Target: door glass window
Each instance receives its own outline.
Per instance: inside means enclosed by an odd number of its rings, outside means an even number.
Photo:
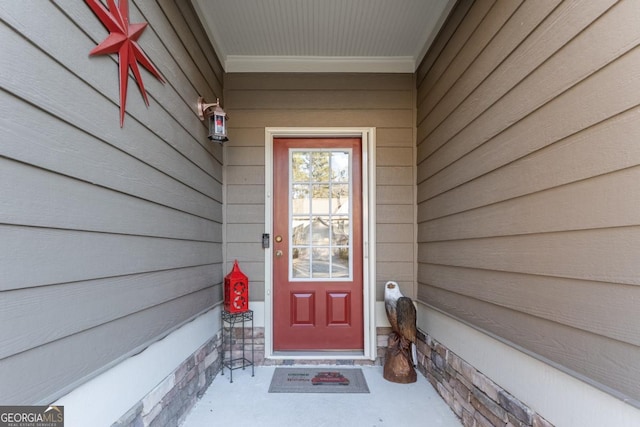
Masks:
[[[322,279],[350,280],[352,276],[351,250],[352,246],[351,195],[351,150],[299,150],[295,149],[290,152],[289,172],[290,180],[289,186],[291,199],[289,218],[290,232],[290,269],[289,276],[291,280]]]

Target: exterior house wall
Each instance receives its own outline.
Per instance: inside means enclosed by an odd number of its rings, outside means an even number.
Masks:
[[[181,352],[144,379],[148,386],[111,414],[122,424],[175,422],[185,408],[165,409],[162,399],[187,378],[201,390],[216,369],[219,322],[220,282],[236,258],[251,279],[251,302],[264,302],[264,268],[260,237],[264,229],[264,127],[372,126],[377,128],[377,300],[382,300],[384,281],[397,279],[406,294],[419,297],[419,328],[556,425],[621,425],[638,417],[638,410],[610,396],[640,402],[640,325],[637,321],[639,233],[638,204],[640,114],[637,72],[640,68],[638,11],[633,1],[460,1],[415,75],[357,74],[231,74],[223,77],[222,69],[188,2],[176,0],[130,1],[131,22],[150,22],[139,43],[167,80],[164,85],[142,71],[151,106],[146,107],[130,78],[126,122],[120,129],[117,66],[113,56],[88,57],[88,52],[108,35],[84,2],[60,0],[26,8],[20,1],[0,5],[0,130],[0,401],[4,404],[41,404],[84,400],[89,409],[102,378],[131,360],[133,365],[114,381],[123,390],[108,390],[119,397],[140,383],[141,370],[154,371],[158,354],[168,354],[177,342]],[[230,118],[230,143],[223,147],[206,141],[206,128],[194,113],[197,96],[222,99]],[[580,389],[587,409],[582,415],[558,404],[559,396]]]
[[[640,28],[636,1],[564,2],[460,1],[417,71],[418,297],[421,304],[420,327],[433,336],[435,319],[443,312],[450,321],[476,329],[636,407],[640,404],[640,327],[636,304],[640,295],[640,228],[638,183],[640,176],[640,95],[637,71],[640,67]],[[539,384],[520,387],[518,381],[498,374],[501,386],[525,389],[518,399],[533,401],[550,422],[560,424],[575,407],[564,408],[565,414],[549,410],[555,403],[533,396]],[[450,326],[435,331],[435,338],[453,347],[459,357],[486,363],[453,335],[438,336]],[[481,371],[500,371],[486,364],[475,367]],[[553,396],[565,396],[561,390],[545,390]],[[542,376],[533,379],[541,384],[548,380]]]
[[[261,245],[261,237],[265,229],[265,127],[376,127],[377,264],[376,293],[378,302],[383,299],[383,284],[390,279],[397,280],[406,294],[415,294],[414,215],[414,80],[412,74],[355,74],[333,73],[316,74],[296,73],[226,73],[224,107],[229,115],[229,143],[225,144],[226,232],[226,251],[227,271],[231,268],[234,259],[238,259],[243,270],[250,277],[250,298],[252,302],[264,302],[264,251]]]
[[[22,2],[4,2],[0,7],[1,70],[0,75],[0,242],[0,401],[4,404],[44,404],[52,402],[171,333],[221,302],[222,260],[222,149],[207,140],[207,127],[196,117],[195,105],[199,94],[210,100],[222,95],[223,71],[188,1],[129,1],[130,22],[149,22],[138,43],[165,77],[164,85],[146,71],[141,72],[151,105],[145,106],[134,80],[130,75],[124,127],[119,126],[119,94],[117,58],[113,55],[89,57],[89,52],[109,34],[85,2],[64,0],[27,6]],[[121,378],[118,386],[128,392],[101,390],[107,395],[126,395],[143,376],[153,386],[162,380],[139,371]],[[195,351],[220,331],[187,340]],[[142,368],[153,372],[155,365],[153,357]],[[108,414],[116,418],[124,412]]]

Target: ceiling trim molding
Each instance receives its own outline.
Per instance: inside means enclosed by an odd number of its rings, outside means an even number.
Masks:
[[[448,0],[448,1],[435,24],[430,33],[427,34],[424,41],[421,45],[422,47],[418,54],[416,58],[414,70],[418,68],[425,56],[441,29],[444,24],[448,18],[453,8],[457,2],[457,0]]]
[[[224,64],[225,71],[230,73],[251,72],[332,72],[357,73],[414,73],[416,66],[415,57],[340,57],[306,56],[261,56],[227,55]]]
[[[226,56],[226,52],[224,51],[222,46],[220,46],[218,42],[219,38],[219,35],[215,26],[207,19],[207,15],[204,11],[199,0],[190,0],[195,12],[199,19],[205,32],[207,35],[208,39],[212,46],[219,62],[221,63],[224,69],[224,64]]]

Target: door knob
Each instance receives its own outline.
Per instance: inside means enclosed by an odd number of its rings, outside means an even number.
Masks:
[[[281,257],[283,255],[283,251],[281,250],[277,250],[275,255],[277,256],[275,257]]]

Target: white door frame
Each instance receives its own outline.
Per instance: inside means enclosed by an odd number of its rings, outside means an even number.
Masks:
[[[361,359],[376,360],[376,348],[375,283],[376,279],[375,237],[376,189],[375,128],[346,127],[334,128],[270,127],[265,129],[265,233],[273,236],[273,138],[290,137],[312,138],[317,137],[359,137],[362,141],[362,188],[363,216],[363,305],[364,349],[362,353],[327,352],[315,353],[311,352],[275,353],[273,349],[273,267],[273,244],[265,252],[265,293],[264,316],[265,338],[265,358],[274,359],[329,359]]]

